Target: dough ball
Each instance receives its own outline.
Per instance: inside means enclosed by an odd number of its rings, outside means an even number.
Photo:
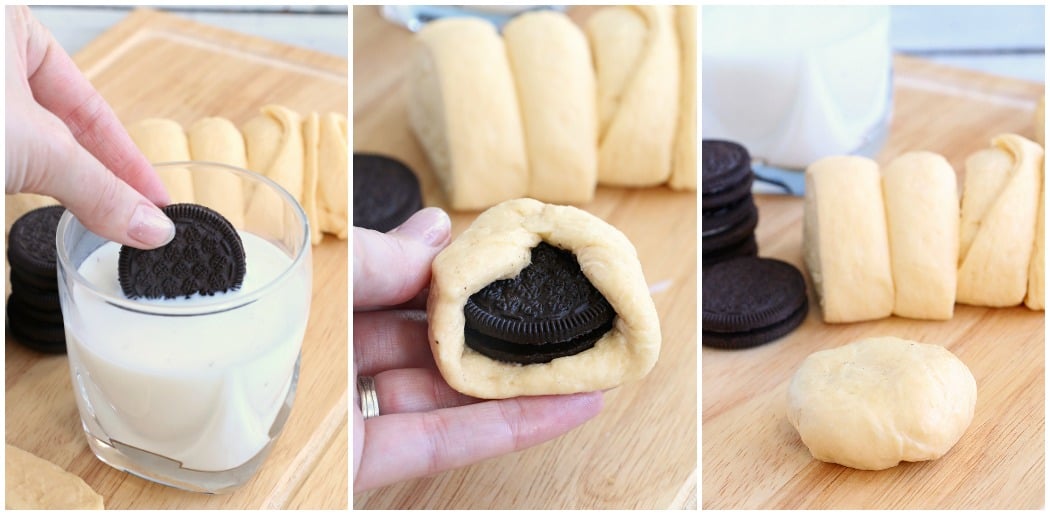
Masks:
[[[891,337],[877,337],[862,340],[837,348],[814,353],[805,359],[789,384],[787,416],[814,457],[819,460],[865,470],[881,470],[895,466],[902,461],[923,461],[940,458],[958,441],[972,421],[976,399],[976,382],[966,365],[944,347]]]

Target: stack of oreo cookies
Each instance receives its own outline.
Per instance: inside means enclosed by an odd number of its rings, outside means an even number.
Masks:
[[[57,353],[65,352],[65,334],[59,298],[56,262],[56,241],[57,225],[66,208],[56,205],[36,209],[25,214],[13,224],[9,235],[7,256],[11,267],[10,274],[11,294],[7,302],[8,331],[16,340],[26,346],[39,351]]]
[[[726,349],[743,349],[770,342],[788,334],[800,325],[808,314],[808,299],[804,278],[799,270],[786,262],[773,259],[746,256],[730,259],[704,268],[703,279],[702,342],[704,346]]]
[[[739,256],[756,256],[758,250],[754,232],[758,222],[758,212],[751,193],[751,188],[754,177],[749,153],[744,147],[734,142],[718,140],[703,140],[702,145],[702,232],[703,262],[705,266]]]

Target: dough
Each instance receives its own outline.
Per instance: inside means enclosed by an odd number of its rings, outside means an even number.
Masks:
[[[302,202],[304,158],[304,147],[302,135],[302,122],[299,114],[280,105],[266,105],[261,110],[261,114],[245,123],[241,128],[245,141],[248,169],[263,175],[280,185],[298,202]],[[267,188],[246,188],[246,226],[264,231],[282,227],[285,217],[284,209],[276,192]]]
[[[318,113],[312,112],[306,118],[303,123],[304,153],[304,186],[302,206],[310,223],[311,243],[315,245],[321,243],[324,237],[318,214],[317,192],[319,171],[320,123]]]
[[[668,185],[674,190],[697,190],[697,132],[696,109],[697,94],[696,89],[697,63],[696,44],[696,6],[690,5],[676,6],[676,18],[681,59],[681,81],[677,125],[675,133],[674,150],[672,161],[672,170]]]
[[[889,163],[883,171],[883,186],[895,297],[893,313],[899,316],[918,319],[947,320],[952,317],[955,303],[956,271],[959,243],[959,208],[955,171],[944,157],[930,152],[910,152],[901,155]]]
[[[529,395],[562,394],[611,388],[647,375],[658,357],[661,339],[659,320],[633,245],[621,232],[593,215],[573,207],[550,205],[531,199],[518,199],[502,203],[480,214],[472,225],[434,259],[428,304],[429,338],[435,359],[444,378],[454,389],[470,396],[493,399]],[[541,241],[574,252],[585,275],[618,312],[613,328],[589,350],[542,364],[520,365],[492,360],[465,346],[463,309],[467,298],[494,281],[513,277],[530,263],[530,250]]]
[[[894,289],[891,269],[885,211],[878,165],[870,159],[853,156],[833,156],[819,160],[808,167],[806,173],[803,237],[804,259],[823,311],[824,321],[828,323],[853,322],[887,317],[892,313],[894,304]]]
[[[957,293],[956,299],[958,303],[997,307],[1018,305],[1024,300],[1028,284],[1028,269],[1033,250],[1043,154],[1043,149],[1037,144],[1013,133],[994,137],[991,150],[978,152],[967,159],[963,196]]]
[[[1028,271],[1028,287],[1024,302],[1027,307],[1033,310],[1044,310],[1045,272],[1045,228],[1045,163],[1040,169],[1040,180],[1041,186],[1036,221],[1035,241]]]
[[[599,135],[598,180],[600,184],[623,186],[651,186],[665,183],[671,174],[671,155],[679,104],[679,49],[674,27],[673,6],[616,6],[601,9],[588,19],[586,29],[594,56],[597,80]]]
[[[597,114],[595,102],[596,84],[587,38],[565,14],[553,11],[537,11],[516,16],[504,29],[504,39],[517,90],[523,124],[529,170],[528,196],[545,202],[584,203],[593,199],[597,178]]]
[[[150,162],[154,164],[187,161],[191,159],[187,136],[179,123],[169,119],[151,118],[142,120],[128,127],[128,132],[134,143]],[[195,202],[192,175],[183,169],[169,168],[157,171],[169,194],[172,203]]]
[[[865,339],[833,349],[815,352],[804,360],[789,383],[787,417],[815,459],[864,470],[881,470],[895,466],[902,461],[925,461],[939,458],[954,446],[971,423],[977,395],[975,379],[965,364],[944,347],[891,337],[877,337]]]
[[[1036,110],[1034,123],[1035,127],[1035,142],[1045,147],[1045,93],[1040,99]]]
[[[317,199],[321,230],[344,240],[348,238],[349,227],[348,218],[348,178],[349,172],[347,128],[347,116],[337,113],[325,113],[320,120],[320,135],[318,152],[319,168]]]
[[[451,208],[458,210],[478,210],[527,194],[528,170],[522,125],[514,83],[503,42],[490,23],[476,18],[447,18],[426,24],[416,35],[416,42],[409,68],[407,106],[410,124],[426,153],[430,163],[444,190]]]
[[[230,120],[219,117],[211,117],[198,120],[188,129],[188,141],[192,160],[220,163],[244,169],[247,165],[245,146],[242,134]],[[200,169],[193,172],[193,185],[196,202],[216,210],[229,220],[232,225],[239,229],[244,227],[244,201],[243,180],[233,175],[209,173],[207,169]]]
[[[6,487],[5,508],[10,510],[19,509],[86,509],[103,510],[103,498],[79,477],[66,471],[54,464],[17,447],[7,444],[5,457]]]

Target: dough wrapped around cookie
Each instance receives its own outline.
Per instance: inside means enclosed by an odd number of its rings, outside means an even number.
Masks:
[[[679,93],[679,49],[672,6],[615,6],[601,9],[587,20],[586,29],[594,56],[597,79],[599,134],[598,181],[602,184],[620,186],[652,186],[665,183],[671,173],[671,155],[678,113]]]
[[[1024,300],[1028,287],[1028,270],[1033,250],[1043,154],[1042,146],[1015,134],[1004,134],[992,139],[992,149],[981,150],[967,158],[961,210],[957,303],[995,307],[1016,306]]]
[[[553,11],[537,11],[516,16],[504,29],[504,39],[516,86],[524,130],[529,170],[528,196],[545,202],[582,203],[592,201],[597,181],[597,114],[595,102],[596,86],[590,51],[586,37],[566,15]]]
[[[188,139],[190,154],[193,160],[219,163],[241,168],[247,168],[247,160],[243,135],[229,119],[218,117],[208,117],[197,121],[188,129]],[[193,184],[196,202],[207,206],[219,212],[236,228],[244,228],[244,194],[242,180],[235,176],[227,174],[211,173],[205,168],[194,170],[193,177]]]
[[[470,396],[493,399],[529,395],[562,394],[610,388],[647,375],[658,357],[661,338],[659,320],[633,245],[621,232],[593,215],[574,207],[545,204],[532,199],[517,199],[502,203],[486,211],[435,259],[428,303],[429,339],[435,359],[444,378],[454,389]],[[546,362],[524,365],[496,360],[482,355],[465,344],[465,305],[470,297],[495,281],[513,278],[529,265],[531,250],[542,242],[573,252],[586,279],[604,296],[615,312],[612,327],[590,349]]]
[[[191,157],[187,136],[179,123],[169,119],[159,118],[148,118],[127,127],[128,132],[134,143],[151,163],[161,163],[189,161]],[[176,168],[167,168],[157,172],[166,188],[173,203],[195,202],[192,174]]]
[[[885,211],[878,165],[870,159],[853,156],[833,156],[819,160],[808,167],[806,175],[803,235],[804,259],[822,308],[824,321],[828,323],[853,322],[883,318],[891,315],[894,305],[894,287],[890,260]]]
[[[680,5],[675,7],[678,39],[680,49],[681,79],[677,125],[675,134],[671,176],[668,182],[669,187],[676,190],[697,190],[697,131],[696,108],[697,94],[696,90],[697,60],[696,20],[697,16],[696,5]]]
[[[408,75],[408,95],[407,106],[410,124],[441,184],[452,210],[473,210],[487,208],[505,200],[525,196],[528,185],[528,171],[523,131],[515,87],[503,41],[490,23],[476,18],[447,18],[427,24],[417,35]]]
[[[889,337],[867,338],[832,350],[816,351],[804,360],[789,384],[787,417],[815,459],[864,470],[881,470],[895,466],[902,461],[922,461],[940,458],[956,444],[971,423],[977,395],[975,379],[966,365],[944,347]]]
[[[953,316],[956,289],[959,229],[959,208],[955,173],[948,161],[940,155],[929,152],[908,152],[891,161],[883,171],[883,186],[895,296],[893,313],[899,316],[918,319],[947,320]]]

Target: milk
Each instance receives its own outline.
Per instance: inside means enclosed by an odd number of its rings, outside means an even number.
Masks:
[[[76,397],[90,434],[93,427],[105,434],[94,436],[178,461],[185,470],[222,471],[238,467],[257,455],[272,440],[271,429],[288,396],[307,323],[311,287],[308,267],[291,268],[291,258],[270,243],[250,233],[241,233],[246,255],[246,274],[240,291],[188,299],[138,300],[141,305],[189,307],[247,296],[286,273],[293,274],[278,282],[276,288],[250,303],[222,312],[187,317],[147,315],[111,305],[79,284],[74,285],[71,296],[75,309],[64,310],[67,330],[67,345]],[[123,299],[117,276],[119,245],[109,241],[90,254],[77,270],[97,291]]]
[[[704,139],[728,139],[742,143],[755,158],[780,167],[800,169],[821,157],[858,152],[870,154],[887,126],[891,92],[891,54],[888,42],[889,11],[887,6],[815,6],[704,7],[702,11],[702,131]]]

